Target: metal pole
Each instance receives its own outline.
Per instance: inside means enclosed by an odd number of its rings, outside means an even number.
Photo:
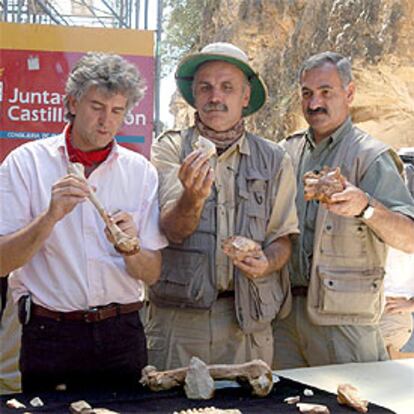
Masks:
[[[126,27],[125,23],[119,15],[111,6],[106,0],[101,0],[104,5],[110,10],[113,16],[114,17],[115,17],[118,22],[120,26],[120,27],[125,26]]]
[[[3,21],[6,22],[8,21],[8,2],[7,0],[3,0]]]
[[[144,5],[144,30],[148,30],[148,0],[145,0]]]
[[[161,71],[160,46],[162,31],[163,2],[163,0],[158,0],[157,7],[157,23],[156,36],[156,40],[155,73],[155,106],[154,110],[155,114],[155,123],[154,127],[155,135],[157,136],[161,133],[160,116],[160,93]]]
[[[140,10],[140,0],[136,0],[135,5],[135,29],[139,29],[140,24],[139,26]]]
[[[15,20],[19,23],[22,23],[22,10],[24,6],[24,0],[20,0],[18,1],[17,16],[17,20]]]

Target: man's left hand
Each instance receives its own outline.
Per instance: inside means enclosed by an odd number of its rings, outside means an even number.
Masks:
[[[133,237],[137,237],[138,235],[137,229],[132,217],[129,213],[119,211],[110,215],[111,220],[127,235]],[[111,233],[106,227],[105,229],[105,233],[110,243],[114,245],[115,241]]]
[[[360,214],[367,205],[369,201],[366,193],[346,180],[345,189],[341,192],[336,193],[331,196],[331,204],[322,203],[323,207],[329,211],[333,213],[341,216],[350,217],[354,217]]]
[[[265,276],[268,272],[269,262],[267,257],[262,250],[259,253],[255,252],[255,255],[245,257],[242,261],[234,260],[233,264],[245,273],[248,278],[253,279]]]

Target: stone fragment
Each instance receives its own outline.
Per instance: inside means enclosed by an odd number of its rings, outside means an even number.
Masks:
[[[184,389],[186,394],[187,398],[192,399],[211,399],[214,395],[214,381],[209,372],[207,365],[201,360],[197,358],[192,358],[186,374]]]
[[[44,406],[44,404],[42,400],[38,397],[36,397],[31,400],[30,401],[30,405],[34,407],[40,407]]]

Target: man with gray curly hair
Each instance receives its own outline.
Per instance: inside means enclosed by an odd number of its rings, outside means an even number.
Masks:
[[[136,67],[118,55],[88,52],[72,69],[67,82],[65,100],[66,116],[69,122],[61,135],[25,144],[11,153],[0,167],[0,197],[8,202],[0,205],[0,274],[12,273],[9,282],[18,306],[22,332],[20,359],[23,392],[47,391],[63,387],[67,389],[121,389],[137,387],[141,370],[147,363],[146,339],[138,313],[144,296],[144,283],[150,285],[159,279],[161,259],[158,250],[166,245],[166,240],[160,232],[157,193],[158,181],[155,169],[143,156],[119,146],[115,139],[127,113],[145,94],[145,84]],[[137,240],[135,247],[128,251],[119,249],[111,229],[115,225],[126,238]],[[88,199],[98,200],[103,208],[99,212]],[[85,176],[71,173],[76,163]]]

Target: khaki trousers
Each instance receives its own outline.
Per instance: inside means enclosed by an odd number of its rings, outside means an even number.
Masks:
[[[244,334],[237,324],[234,307],[234,298],[223,298],[217,300],[210,310],[204,310],[169,308],[161,308],[150,303],[148,311],[148,317],[145,329],[147,337],[148,356],[149,364],[160,370],[172,369],[188,365],[191,357],[196,356],[208,364],[231,364],[242,363],[259,358],[270,364],[272,360],[273,342],[271,325],[263,331],[252,334]]]
[[[306,298],[298,296],[293,298],[292,310],[287,318],[274,323],[274,357],[272,369],[283,369],[355,362],[366,362],[388,360],[388,355],[378,325],[361,326],[357,325],[345,325],[323,326],[313,324],[309,319],[306,308]]]
[[[380,320],[380,329],[386,346],[392,345],[394,349],[399,350],[407,343],[413,331],[413,322],[412,318],[411,313],[394,314],[386,314],[384,313]]]

